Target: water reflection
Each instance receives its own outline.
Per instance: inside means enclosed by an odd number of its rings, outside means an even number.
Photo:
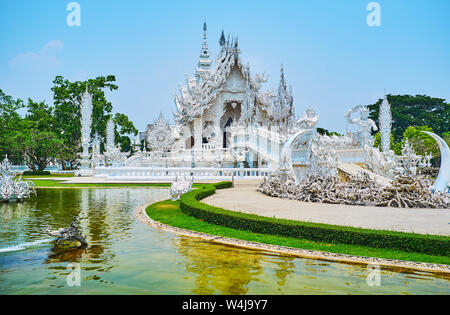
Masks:
[[[366,283],[367,271],[366,267],[303,259],[253,250],[237,248],[186,237],[181,237],[149,227],[134,219],[133,210],[141,204],[168,198],[168,189],[128,188],[111,188],[107,189],[39,189],[38,196],[25,203],[0,204],[0,294],[233,294],[327,294],[331,293],[346,294],[376,293],[413,294],[450,294],[448,276],[418,272],[406,273],[402,270],[382,270],[382,288],[369,288]],[[80,217],[80,226],[89,243],[89,247],[52,247],[45,230],[68,226],[74,216]],[[82,286],[78,288],[67,287],[66,280],[68,263],[79,263],[82,271]],[[30,247],[18,246],[27,243]]]
[[[195,287],[191,292],[195,294],[223,294],[240,295],[248,293],[248,284],[252,281],[260,281],[259,277],[262,272],[261,263],[267,259],[264,255],[256,253],[251,253],[247,250],[242,250],[231,247],[223,246],[217,246],[213,252],[211,249],[211,243],[204,241],[200,241],[185,237],[180,237],[174,241],[177,251],[186,258],[185,264],[185,268],[187,272],[195,274]]]

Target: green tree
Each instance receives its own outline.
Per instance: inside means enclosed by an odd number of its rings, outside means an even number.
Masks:
[[[444,141],[446,141],[446,142],[450,147],[450,131],[448,132],[443,133],[443,136],[442,134]]]
[[[411,95],[387,95],[388,100],[391,105],[393,120],[393,133],[395,142],[400,142],[403,138],[403,134],[409,126],[431,126],[437,134],[441,135],[445,132],[449,131],[450,121],[450,103],[448,103],[443,99],[430,97],[423,95],[409,96]],[[379,127],[378,115],[379,117],[379,108],[382,102],[382,98],[376,103],[368,106],[371,111],[370,116],[377,124]]]
[[[402,144],[407,140],[412,146],[416,153],[423,156],[426,154],[431,153],[435,157],[440,156],[439,148],[435,140],[430,136],[420,131],[426,131],[433,132],[433,128],[426,126],[421,126],[417,127],[409,126],[405,131],[403,135],[403,139]]]
[[[54,132],[55,128],[55,119],[53,115],[53,108],[47,105],[43,102],[37,103],[29,99],[27,107],[28,111],[24,119],[21,120],[19,128],[14,137],[14,147],[24,155],[27,166],[34,171],[42,171],[47,167],[49,163],[55,160],[61,150],[62,142],[59,138],[57,133]]]
[[[114,82],[116,81],[115,76],[110,75],[106,77],[101,76],[87,81],[82,81],[71,82],[61,76],[57,76],[53,82],[54,85],[52,89],[54,93],[55,116],[57,120],[56,127],[60,134],[65,148],[59,156],[62,165],[72,169],[76,166],[78,156],[77,153],[81,151],[81,135],[80,108],[82,97],[88,84],[88,89],[92,96],[93,108],[92,123],[92,138],[96,132],[102,140],[101,147],[103,152],[106,139],[106,126],[112,111],[113,105],[106,99],[105,90],[114,91],[119,88]],[[126,134],[137,134],[137,131],[126,115],[122,114],[116,114],[115,122],[118,127],[116,140],[124,151],[131,147],[131,141]]]
[[[82,81],[71,82],[62,76],[57,76],[53,82],[54,86],[52,87],[55,110],[55,116],[57,121],[56,128],[61,136],[65,149],[64,153],[58,157],[63,167],[75,168],[78,157],[77,152],[81,152],[81,133],[80,110],[82,98],[88,84],[88,89],[92,96],[93,106],[93,110],[92,119],[93,123],[91,136],[97,132],[100,137],[105,137],[105,132],[108,115],[112,109],[112,104],[106,100],[104,89],[108,89],[113,91],[118,89],[117,85],[112,83],[116,81],[114,76],[100,77],[81,82]]]
[[[339,136],[343,136],[343,135],[333,131],[330,132],[329,130],[322,128],[317,128],[317,132],[321,135],[332,136],[334,135]]]
[[[115,131],[115,135],[116,143],[120,145],[122,151],[129,152],[133,153],[132,141],[129,135],[137,136],[138,132],[134,125],[127,116],[123,114],[117,113],[113,119],[116,127]]]
[[[6,95],[3,90],[0,89],[0,158],[4,158],[7,154],[13,163],[21,163],[23,159],[21,153],[14,144],[14,139],[16,135],[20,128],[20,125],[22,118],[18,112],[18,111],[24,107],[23,101],[20,99],[14,100],[12,96]]]

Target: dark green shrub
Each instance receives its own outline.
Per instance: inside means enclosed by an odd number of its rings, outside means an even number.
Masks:
[[[214,184],[214,187],[219,190],[221,189],[225,189],[233,187],[232,186],[232,182],[226,181],[222,182],[221,182]]]
[[[226,186],[223,182],[213,185],[207,184],[182,196],[180,200],[180,206],[183,213],[205,221],[209,223],[252,232],[298,238],[321,242],[357,245],[380,248],[385,248],[432,255],[450,256],[450,237],[414,234],[408,233],[364,229],[340,226],[277,219],[236,212],[223,209],[204,204],[199,201],[215,193],[216,188]]]
[[[51,175],[50,171],[24,171],[23,174],[23,176],[42,176]]]

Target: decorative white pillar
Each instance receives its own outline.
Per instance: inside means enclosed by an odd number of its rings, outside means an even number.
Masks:
[[[214,121],[214,124],[215,136],[217,140],[217,145],[216,149],[222,149],[223,147],[223,131],[221,130],[220,123],[220,117],[216,117]]]
[[[200,116],[199,118],[195,118],[194,123],[194,149],[198,150],[202,149],[202,145],[203,139],[202,140],[203,128],[202,119]]]
[[[86,176],[92,175],[89,169],[90,160],[89,147],[91,139],[92,119],[92,113],[93,109],[92,98],[91,94],[88,91],[88,87],[86,84],[86,90],[82,97],[81,108],[81,142],[83,151],[81,155],[81,162],[80,170],[77,175]]]
[[[106,134],[106,151],[107,151],[116,147],[115,144],[115,131],[114,133],[115,126],[112,116],[108,121],[107,125]]]
[[[380,107],[379,114],[380,133],[381,139],[381,151],[384,152],[389,152],[390,150],[390,142],[392,123],[392,118],[391,107],[388,101],[386,95]]]

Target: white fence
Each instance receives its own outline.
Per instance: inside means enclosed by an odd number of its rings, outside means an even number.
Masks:
[[[95,169],[95,176],[101,177],[116,178],[120,177],[127,178],[171,178],[187,176],[188,177],[194,176],[194,178],[203,178],[207,179],[212,178],[218,178],[229,179],[233,177],[240,178],[255,179],[270,176],[272,170],[265,168],[157,168],[135,167],[120,167],[116,168],[110,167],[101,167]]]

